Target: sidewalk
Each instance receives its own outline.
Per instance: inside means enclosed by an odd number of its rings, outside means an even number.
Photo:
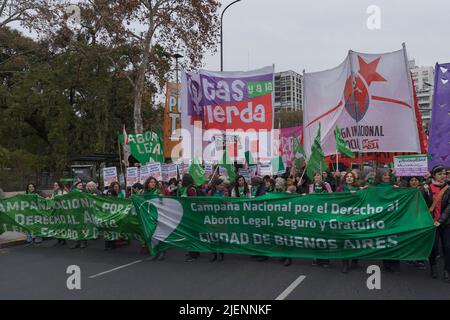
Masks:
[[[11,246],[18,245],[26,243],[26,235],[22,233],[14,232],[6,232],[0,235],[0,248],[3,248]]]

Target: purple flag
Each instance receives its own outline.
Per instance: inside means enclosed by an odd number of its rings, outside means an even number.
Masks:
[[[433,101],[431,122],[430,126],[429,145],[428,153],[431,155],[431,161],[429,161],[429,166],[430,170],[436,165],[442,165],[450,167],[450,63],[445,64],[436,64],[435,71],[435,83]]]

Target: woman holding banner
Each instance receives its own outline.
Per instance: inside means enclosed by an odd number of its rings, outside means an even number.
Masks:
[[[231,194],[231,197],[233,197],[250,198],[251,194],[250,193],[249,187],[245,179],[242,175],[241,175],[236,178]]]
[[[213,181],[211,190],[208,192],[208,196],[227,197],[229,196],[229,192],[227,188],[223,179],[219,178]],[[213,255],[211,259],[210,258],[210,262],[213,262],[217,260],[219,261],[223,261],[224,259],[224,253],[220,252],[216,253],[213,253]]]
[[[347,172],[343,177],[340,185],[337,189],[336,192],[347,192],[354,193],[359,189],[357,185],[357,180],[356,175],[352,172]],[[350,265],[350,261],[349,259],[346,259],[342,260],[342,273],[348,273],[349,271]],[[356,268],[358,264],[358,260],[357,259],[353,259],[351,260],[352,264],[352,268]]]
[[[168,185],[164,190],[164,196],[177,196],[178,182],[176,178],[171,178],[168,183]]]
[[[33,243],[37,246],[41,246],[40,245],[42,242],[42,238],[40,237],[33,237],[32,234],[29,233],[28,232],[26,241],[30,244]],[[30,183],[28,184],[27,184],[25,193],[28,195],[38,195],[36,186],[34,183]]]
[[[59,181],[55,181],[53,185],[53,192],[51,197],[50,198],[50,199],[54,199],[58,196],[60,196],[68,193],[68,191],[64,185]],[[54,245],[64,245],[66,244],[66,240],[64,239],[57,239],[57,243]]]
[[[438,165],[431,170],[432,183],[424,185],[424,189],[423,194],[434,220],[434,224],[437,228],[436,232],[436,236],[433,248],[429,258],[430,267],[431,278],[437,278],[436,265],[437,256],[439,251],[439,241],[441,241],[443,250],[444,260],[444,280],[450,283],[450,190],[449,185],[446,181],[446,169],[442,166]]]
[[[377,171],[374,184],[377,187],[386,188],[399,187],[394,183],[391,172],[389,168],[382,168]],[[389,272],[400,273],[400,261],[398,260],[383,260],[383,268],[385,272]]]
[[[158,186],[158,182],[155,177],[151,177],[147,178],[144,184],[144,197],[153,196],[158,196],[162,193]]]
[[[125,192],[121,190],[120,184],[116,181],[115,181],[110,184],[109,189],[110,190],[112,195],[115,197],[121,198],[125,198]]]
[[[181,181],[181,186],[179,187],[177,191],[178,191],[177,196],[182,197],[186,197],[197,196],[197,193],[194,187],[195,182],[194,181],[193,177],[189,174],[184,174]],[[186,262],[190,262],[194,261],[199,258],[200,252],[189,251],[186,255],[187,257],[185,261]]]
[[[313,182],[309,187],[309,193],[331,193],[333,192],[329,183],[322,180],[322,173],[320,172],[315,172],[313,176]],[[321,266],[328,269],[330,261],[327,259],[314,259],[312,265],[315,266]]]

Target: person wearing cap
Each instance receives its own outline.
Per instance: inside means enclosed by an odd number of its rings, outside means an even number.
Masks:
[[[439,251],[439,241],[441,242],[443,250],[444,262],[444,280],[450,283],[450,190],[449,185],[446,181],[447,170],[444,166],[438,165],[431,170],[431,183],[424,185],[423,192],[424,197],[434,220],[434,224],[437,229],[433,248],[429,258],[430,268],[430,274],[433,279],[437,278],[436,262]]]
[[[101,196],[102,194],[100,190],[99,191],[98,186],[96,182],[91,180],[92,181],[87,182],[85,189],[86,193],[91,194],[95,196]]]

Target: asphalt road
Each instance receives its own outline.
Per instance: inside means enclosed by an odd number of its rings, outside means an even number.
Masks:
[[[185,262],[185,252],[177,249],[168,250],[165,261],[152,261],[148,255],[141,254],[139,245],[135,242],[112,251],[103,251],[103,241],[89,241],[87,249],[69,249],[70,243],[66,246],[54,247],[56,240],[47,240],[39,247],[21,245],[0,250],[0,299],[121,299],[220,300],[273,300],[280,297],[287,300],[324,299],[344,299],[348,300],[361,299],[450,299],[450,284],[442,281],[442,261],[440,261],[440,279],[430,279],[428,270],[418,270],[412,265],[402,262],[400,274],[381,273],[381,290],[368,290],[366,283],[369,276],[366,272],[367,266],[381,263],[377,261],[361,261],[359,267],[346,274],[340,273],[341,261],[333,261],[329,268],[312,266],[310,260],[295,259],[291,266],[285,267],[275,257],[265,262],[257,262],[248,256],[238,255],[226,255],[223,262],[209,263],[210,254],[202,254],[198,260],[193,262]],[[81,271],[81,290],[68,290],[66,283],[69,276],[66,272],[68,265],[78,265]]]

